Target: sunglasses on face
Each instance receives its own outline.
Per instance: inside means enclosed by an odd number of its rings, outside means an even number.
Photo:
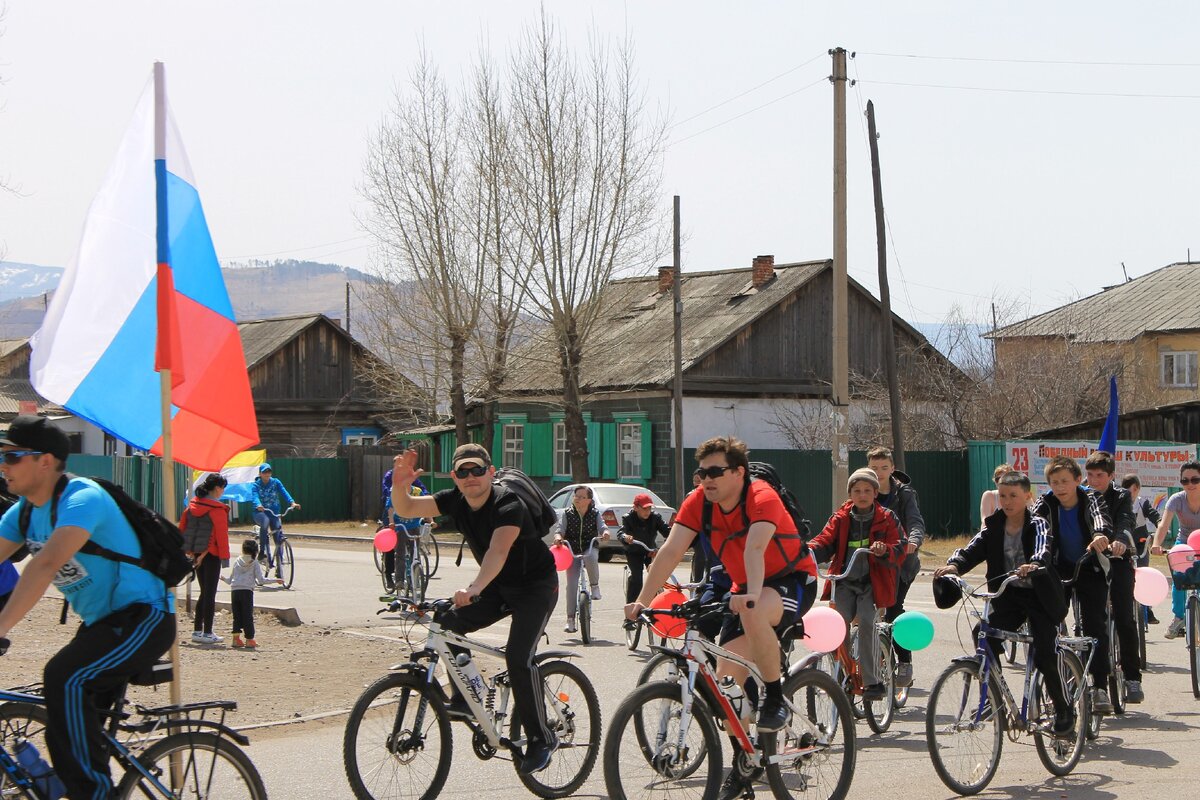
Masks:
[[[699,468],[695,470],[694,475],[701,479],[715,479],[720,477],[727,471],[734,468],[730,466],[712,466],[705,468]]]
[[[41,451],[27,450],[13,450],[3,452],[2,457],[5,464],[10,465],[15,465],[23,458],[30,455],[40,455],[45,454]]]
[[[1194,485],[1200,485],[1200,476],[1193,476],[1189,478],[1181,478],[1181,486]]]
[[[487,467],[476,465],[469,465],[460,467],[454,471],[455,476],[460,479],[464,479],[468,477],[481,477],[487,473]]]

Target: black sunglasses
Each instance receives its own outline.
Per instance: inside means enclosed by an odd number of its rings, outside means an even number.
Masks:
[[[3,451],[2,457],[5,464],[10,465],[15,465],[23,458],[30,455],[43,455],[44,451],[24,450]]]
[[[487,473],[487,467],[475,465],[465,466],[460,467],[454,471],[454,475],[460,479],[464,479],[468,477],[481,477]]]
[[[1190,478],[1181,478],[1180,481],[1181,485],[1185,486],[1190,484],[1192,485],[1196,485],[1200,484],[1200,476],[1194,476]],[[7,462],[10,463],[15,463],[13,462]]]
[[[707,468],[697,468],[693,474],[703,480],[704,478],[715,479],[721,477],[725,472],[734,468],[731,466],[711,466]]]

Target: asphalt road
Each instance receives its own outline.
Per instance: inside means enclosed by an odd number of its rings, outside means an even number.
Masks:
[[[1151,627],[1150,669],[1143,681],[1148,700],[1122,717],[1105,719],[1100,738],[1088,746],[1076,771],[1065,779],[1052,778],[1041,765],[1030,738],[1005,742],[1000,767],[989,789],[979,796],[996,798],[1065,797],[1098,800],[1106,798],[1192,796],[1200,779],[1200,701],[1192,696],[1183,640],[1163,640],[1165,624]],[[916,798],[955,797],[936,777],[926,750],[924,726],[926,691],[940,671],[968,645],[967,624],[954,613],[934,608],[925,575],[910,593],[909,607],[929,613],[938,631],[933,645],[915,655],[916,685],[909,703],[886,734],[873,736],[863,722],[858,725],[859,758],[850,797],[876,799],[900,794]],[[396,620],[375,616],[380,588],[368,549],[297,541],[297,578],[293,590],[260,593],[260,603],[295,606],[306,624],[332,625],[351,635],[395,636]],[[299,800],[350,797],[342,766],[341,745],[345,716],[252,732],[249,752],[263,774],[271,796]],[[630,689],[647,652],[630,653],[625,647],[620,622],[622,563],[601,564],[603,599],[596,605],[594,628],[597,638],[589,647],[562,631],[565,612],[561,601],[549,629],[550,647],[572,650],[595,685],[606,720]],[[443,797],[529,798],[509,762],[476,760],[462,726],[456,725],[453,768]],[[455,551],[446,550],[429,596],[445,596],[468,582],[475,569],[467,552],[464,567],[453,567]],[[591,777],[578,797],[606,797],[599,758]],[[385,672],[387,665],[381,661],[376,675],[347,675],[345,680],[366,685]],[[507,629],[500,626],[478,635],[487,642],[502,642]],[[1156,609],[1160,618],[1169,619],[1169,600]],[[770,796],[764,785],[757,796]]]

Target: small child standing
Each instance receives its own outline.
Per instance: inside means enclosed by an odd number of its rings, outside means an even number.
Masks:
[[[251,537],[242,543],[242,555],[232,563],[230,576],[220,578],[231,586],[231,605],[233,620],[233,648],[256,648],[254,617],[254,591],[256,586],[260,586],[267,582],[257,558],[258,552],[258,542]],[[270,579],[271,583],[283,583],[283,579]],[[241,639],[244,632],[245,640]]]

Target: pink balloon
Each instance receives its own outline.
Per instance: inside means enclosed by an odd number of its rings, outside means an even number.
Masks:
[[[814,652],[832,652],[844,641],[847,631],[847,626],[841,615],[834,609],[827,607],[817,607],[810,610],[803,618],[805,636],[800,642]]]
[[[1182,543],[1178,543],[1171,547],[1168,553],[1191,552],[1195,550],[1187,544]]]
[[[374,545],[377,550],[381,552],[390,552],[395,549],[397,542],[397,536],[395,530],[389,527],[385,527],[376,532],[374,539]]]
[[[1133,593],[1135,600],[1142,605],[1154,606],[1163,601],[1169,592],[1169,584],[1167,578],[1157,569],[1150,567],[1141,567],[1135,570],[1135,582]]]
[[[1200,528],[1191,532],[1187,538],[1187,546],[1194,551],[1200,552]]]
[[[574,561],[574,555],[570,548],[564,544],[550,546],[550,550],[554,558],[557,571],[564,571],[568,569]]]

